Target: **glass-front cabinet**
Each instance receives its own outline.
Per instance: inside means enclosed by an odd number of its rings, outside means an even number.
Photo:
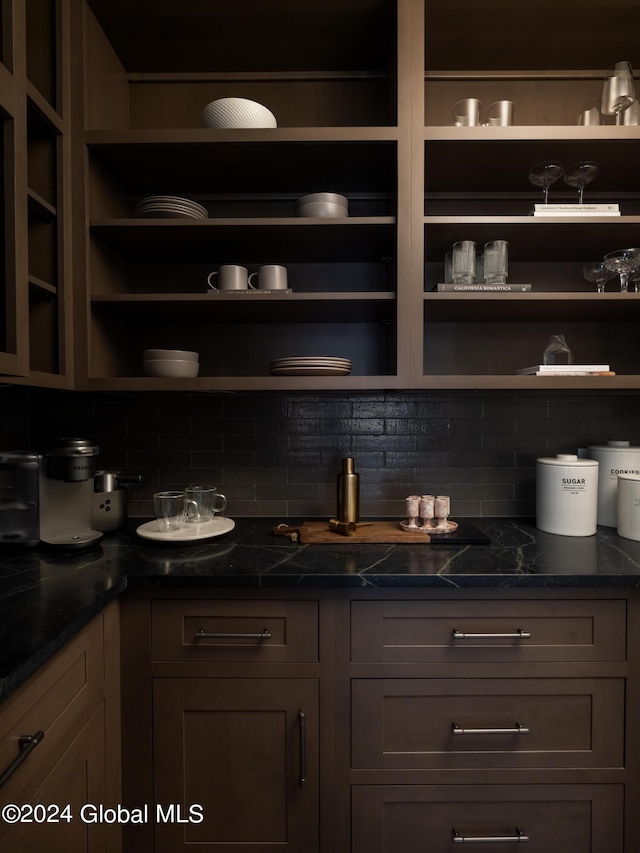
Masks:
[[[47,386],[67,387],[72,384],[71,353],[71,317],[70,164],[69,44],[69,0],[4,0],[0,5],[2,55],[0,65],[0,100],[2,176],[0,222],[0,250],[3,270],[0,292],[4,309],[0,329],[0,370],[7,380]]]

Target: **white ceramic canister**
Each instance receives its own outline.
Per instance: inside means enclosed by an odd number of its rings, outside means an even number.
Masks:
[[[640,474],[619,474],[618,478],[617,493],[617,531],[620,536],[629,539],[640,541]]]
[[[598,473],[599,463],[592,459],[581,459],[575,454],[559,454],[555,457],[538,459],[536,469],[537,482],[536,487],[536,526],[542,531],[565,536],[590,536],[596,533],[597,523]]]
[[[598,492],[598,524],[611,527],[617,527],[617,500],[618,476],[622,474],[640,474],[640,447],[630,445],[630,441],[613,440],[604,445],[594,445],[588,447],[589,457],[600,462],[600,472]]]

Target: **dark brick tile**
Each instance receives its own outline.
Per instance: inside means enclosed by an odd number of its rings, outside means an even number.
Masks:
[[[413,451],[416,447],[416,440],[415,436],[390,436],[380,435],[376,436],[360,435],[353,436],[353,452],[377,450],[387,452]]]
[[[294,514],[287,511],[287,501],[253,501],[241,499],[230,501],[225,512],[230,517],[281,517],[285,520],[289,514]]]
[[[234,467],[255,467],[256,463],[256,454],[252,452],[248,451],[232,453],[224,451],[217,451],[213,450],[209,452],[193,452],[191,455],[191,463],[194,468],[200,468],[223,467],[227,465]]]
[[[292,467],[287,470],[287,479],[290,484],[322,484],[331,483],[335,484],[338,471],[318,466],[311,468],[301,467]]]
[[[277,484],[263,485],[256,486],[256,499],[260,500],[315,501],[319,498],[319,487],[310,485],[301,485],[295,486],[288,484],[281,485]]]
[[[408,402],[395,400],[391,397],[383,402],[375,402],[354,400],[353,405],[353,416],[357,418],[413,418],[416,414],[416,406],[414,402]]]
[[[195,418],[191,420],[191,433],[194,435],[210,435],[214,436],[227,435],[254,435],[256,432],[256,423],[254,419],[231,419]]]
[[[319,399],[317,402],[311,402],[292,404],[289,409],[289,416],[293,418],[299,419],[312,418],[310,419],[333,418],[349,418],[352,414],[352,403],[348,400]]]
[[[451,456],[449,452],[445,451],[422,451],[420,452],[407,452],[403,453],[391,452],[385,454],[387,466],[396,468],[409,467],[415,468],[422,467],[444,467],[451,464]]]
[[[284,484],[287,482],[287,470],[283,468],[241,468],[237,469],[233,468],[224,468],[224,484],[245,485],[253,484],[257,485]],[[310,482],[318,482],[314,480]]]
[[[183,467],[160,467],[160,476],[164,479],[171,478],[173,482],[180,482],[184,486],[189,484],[193,484],[197,481],[213,486],[219,486],[223,481],[223,469],[219,467],[203,468],[194,469],[191,465]]]
[[[259,452],[255,454],[255,464],[259,467],[272,467],[293,468],[299,466],[304,468],[315,467],[319,466],[320,460],[320,455],[319,451],[295,450],[292,449],[286,452]]]
[[[349,435],[368,434],[381,435],[384,431],[384,421],[380,419],[354,418],[331,418],[331,419],[319,419],[319,429],[321,434]]]
[[[169,436],[170,435],[190,435],[190,420],[187,418],[174,418],[173,419],[135,418],[128,419],[127,424],[127,433],[135,435],[143,434]]]

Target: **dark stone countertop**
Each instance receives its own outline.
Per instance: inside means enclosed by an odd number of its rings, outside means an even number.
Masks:
[[[283,519],[236,519],[236,529],[222,537],[184,545],[160,545],[137,537],[134,530],[144,519],[131,520],[126,531],[106,535],[96,550],[72,555],[42,550],[0,551],[0,703],[108,604],[130,587],[237,588],[252,590],[275,588],[317,589],[342,588],[486,589],[541,588],[634,588],[640,586],[640,543],[618,537],[615,529],[600,527],[596,536],[581,538],[556,536],[538,531],[530,519],[467,519],[490,537],[490,545],[391,545],[354,543],[349,537],[327,545],[307,545],[271,535],[272,528]]]

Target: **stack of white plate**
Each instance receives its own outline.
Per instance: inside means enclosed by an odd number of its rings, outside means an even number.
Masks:
[[[182,217],[200,219],[208,219],[208,211],[201,205],[189,199],[171,196],[150,196],[140,200],[136,207],[135,217]]]
[[[351,370],[351,361],[345,358],[333,357],[292,357],[273,360],[270,365],[270,371],[271,375],[292,376],[298,375],[315,376],[339,376],[348,375]]]

